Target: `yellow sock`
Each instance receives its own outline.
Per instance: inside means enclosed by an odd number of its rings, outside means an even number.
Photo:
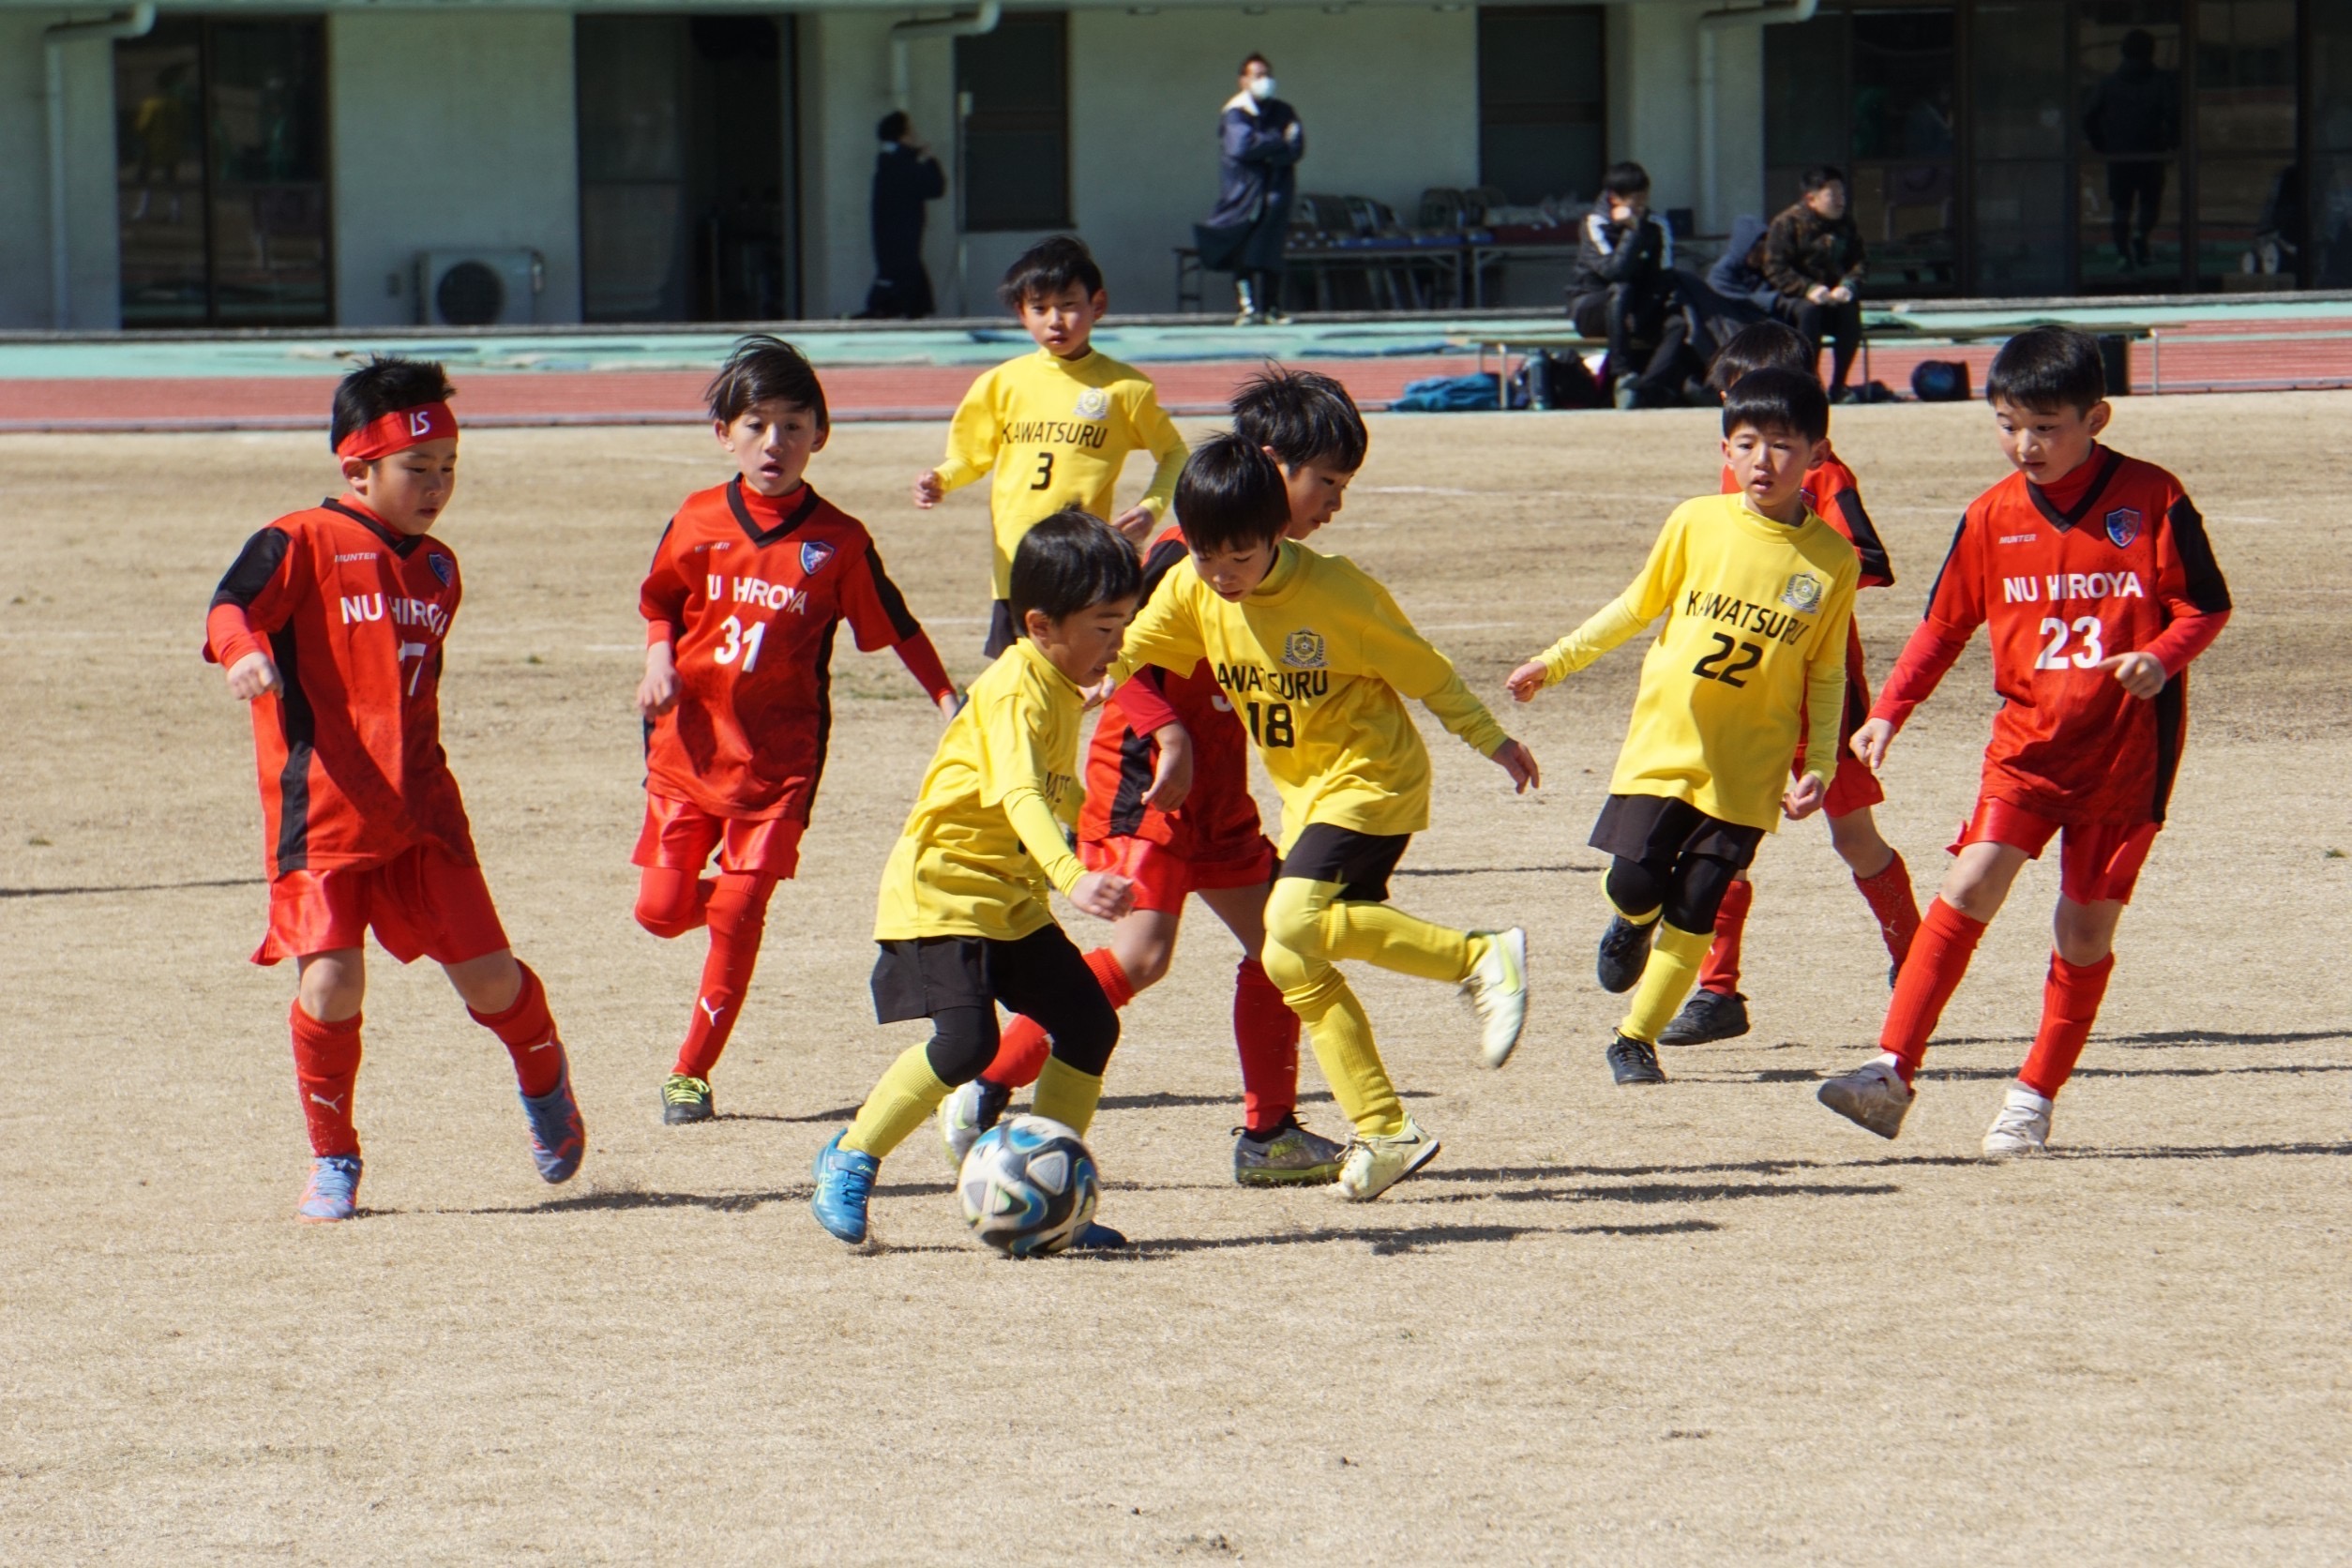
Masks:
[[[1088,1075],[1057,1058],[1048,1057],[1036,1081],[1032,1108],[1033,1114],[1068,1125],[1081,1137],[1087,1133],[1101,1098],[1104,1078]]]
[[[1663,906],[1654,907],[1645,912],[1630,912],[1621,908],[1607,892],[1605,878],[1603,889],[1605,899],[1615,913],[1634,926],[1646,926],[1659,919]]]
[[[883,1158],[926,1121],[951,1091],[930,1070],[927,1044],[910,1047],[887,1069],[864,1104],[840,1146]]]
[[[1342,1109],[1359,1133],[1368,1136],[1391,1136],[1404,1131],[1405,1113],[1375,1045],[1368,1015],[1338,972],[1326,964],[1320,975],[1301,991],[1284,990],[1285,999],[1308,1031],[1313,1052]]]
[[[1334,902],[1320,915],[1327,958],[1364,960],[1385,969],[1423,978],[1457,982],[1469,976],[1474,961],[1472,939],[1465,932],[1431,924],[1382,904],[1367,902]]]
[[[1661,921],[1654,938],[1651,950],[1619,1033],[1654,1046],[1660,1033],[1688,998],[1713,936],[1711,931],[1693,933]]]

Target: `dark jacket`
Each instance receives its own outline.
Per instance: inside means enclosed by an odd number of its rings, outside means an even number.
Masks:
[[[1645,288],[1658,288],[1672,266],[1672,236],[1653,215],[1645,215],[1636,223],[1612,222],[1608,199],[1605,194],[1588,213],[1582,223],[1574,289],[1578,294],[1603,292],[1621,283]]]
[[[1202,222],[1210,228],[1241,228],[1255,223],[1271,204],[1288,205],[1295,191],[1295,167],[1304,152],[1303,128],[1294,139],[1288,130],[1300,123],[1293,108],[1276,98],[1259,102],[1238,97],[1222,111],[1219,121],[1220,185],[1217,205]]]
[[[1864,246],[1849,213],[1834,220],[1824,219],[1800,201],[1774,218],[1765,239],[1764,273],[1771,286],[1782,296],[1802,300],[1812,286],[1857,285],[1866,272]]]
[[[943,173],[933,156],[895,143],[883,145],[873,175],[871,197],[871,226],[873,249],[879,271],[892,278],[908,265],[919,267],[927,202],[943,196],[947,186]]]
[[[2082,123],[2085,137],[2093,149],[2114,159],[2152,158],[2171,153],[2179,145],[2179,115],[2177,83],[2172,73],[2159,70],[2152,63],[2127,61],[2096,85]]]
[[[1727,246],[1707,274],[1707,283],[1711,291],[1726,302],[1743,303],[1769,313],[1779,294],[1765,273],[1765,239],[1769,227],[1761,218],[1751,214],[1735,219]]]

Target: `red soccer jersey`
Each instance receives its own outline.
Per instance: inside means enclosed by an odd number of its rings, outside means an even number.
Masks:
[[[1979,625],[1988,625],[1996,689],[2002,698],[1983,765],[1982,792],[2060,823],[2131,825],[2163,820],[2187,727],[2186,661],[2218,628],[2231,603],[2198,513],[2175,477],[2159,467],[2095,446],[2085,464],[2046,491],[2013,473],[1968,506],[1933,591],[1924,622],[1883,691],[1873,714],[1899,724],[1930,691]],[[2171,677],[2152,702],[2130,697],[2102,662],[2133,650],[2154,654]]]
[[[824,764],[830,721],[830,662],[837,626],[846,619],[860,650],[897,647],[922,629],[886,572],[865,528],[806,486],[780,499],[746,490],[739,478],[688,497],[665,531],[641,591],[641,608],[653,640],[671,641],[680,684],[676,704],[650,725],[647,742],[648,788],[726,818],[807,820]]]
[[[1203,662],[1183,677],[1148,666],[1115,690],[1104,705],[1090,746],[1078,837],[1091,843],[1116,837],[1140,837],[1187,859],[1216,859],[1245,852],[1262,834],[1259,807],[1247,786],[1247,738],[1240,719]],[[1193,737],[1193,782],[1183,805],[1171,814],[1143,804],[1153,776],[1159,751],[1152,733],[1172,720],[1182,722]],[[1170,525],[1153,543],[1146,560],[1145,598],[1186,551],[1181,528]]]
[[[457,560],[446,545],[428,535],[401,536],[356,504],[332,500],[277,520],[252,535],[219,586],[211,604],[239,610],[251,636],[209,626],[205,658],[231,665],[258,647],[277,664],[283,688],[251,702],[268,874],[370,867],[422,843],[437,844],[463,865],[476,864],[461,797],[439,740],[437,697],[444,641],[462,594]]]

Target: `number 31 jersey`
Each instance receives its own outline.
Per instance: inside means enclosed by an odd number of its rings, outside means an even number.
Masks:
[[[846,619],[861,651],[895,647],[920,630],[861,525],[805,486],[782,498],[746,491],[739,478],[689,497],[666,529],[640,594],[650,641],[671,641],[679,679],[678,701],[650,725],[647,739],[647,789],[726,818],[807,821],[823,767],[830,724],[830,662],[837,628]]]
[[[2197,512],[2175,475],[2149,463],[2094,447],[2087,489],[2061,505],[2073,487],[2061,480],[2054,497],[2014,473],[1982,495],[1966,512],[1931,596],[1925,617],[1931,631],[1964,642],[1980,624],[1988,627],[1996,691],[2002,697],[1983,766],[1983,792],[2057,822],[2134,823],[2161,821],[2188,722],[2186,672],[2173,677],[2153,702],[2132,698],[2101,663],[2116,656],[2148,647],[2177,618],[2229,610],[2229,595]]]

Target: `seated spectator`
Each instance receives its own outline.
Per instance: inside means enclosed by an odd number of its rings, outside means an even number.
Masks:
[[[1672,237],[1649,210],[1650,178],[1639,163],[1621,162],[1607,170],[1602,192],[1584,220],[1569,313],[1578,333],[1609,343],[1604,375],[1619,408],[1679,404],[1689,324],[1672,269]]]
[[[1776,294],[1775,312],[1797,327],[1817,361],[1823,338],[1831,339],[1833,348],[1832,373],[1829,384],[1832,400],[1843,400],[1862,336],[1862,315],[1856,294],[1866,266],[1863,243],[1847,212],[1847,188],[1840,169],[1818,164],[1804,171],[1802,199],[1774,218],[1765,239],[1764,274]]]

